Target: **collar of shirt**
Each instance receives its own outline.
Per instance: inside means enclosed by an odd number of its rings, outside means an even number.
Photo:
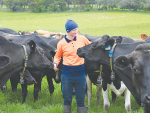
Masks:
[[[66,36],[65,34],[65,39],[68,43],[72,40],[69,40]],[[76,37],[75,36],[73,40],[76,41]]]

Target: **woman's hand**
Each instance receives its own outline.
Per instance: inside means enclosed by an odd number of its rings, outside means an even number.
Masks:
[[[54,63],[54,71],[58,71],[59,69],[58,70],[57,65],[58,64]]]
[[[54,70],[56,71],[60,70],[56,67],[54,67]]]

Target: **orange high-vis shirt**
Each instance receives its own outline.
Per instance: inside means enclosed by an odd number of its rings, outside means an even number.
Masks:
[[[77,35],[76,38],[73,38],[77,40],[73,40],[69,42],[68,41],[69,39],[66,40],[66,37],[59,41],[57,45],[57,51],[54,57],[54,63],[58,64],[56,65],[58,66],[61,59],[61,56],[63,56],[63,65],[74,66],[76,66],[84,64],[84,58],[80,58],[77,54],[77,49],[84,46],[89,44],[91,43],[86,37],[81,35]]]

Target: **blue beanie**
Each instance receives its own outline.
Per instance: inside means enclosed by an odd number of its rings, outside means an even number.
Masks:
[[[69,19],[68,18],[65,24],[65,28],[67,32],[67,33],[76,28],[78,28],[78,24],[73,20]]]

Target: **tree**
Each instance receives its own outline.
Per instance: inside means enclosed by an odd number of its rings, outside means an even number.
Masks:
[[[69,9],[69,5],[71,1],[69,0],[65,0],[66,4],[67,3]]]
[[[84,10],[89,11],[91,8],[89,0],[86,0],[84,6]]]
[[[79,12],[79,0],[74,0],[73,4],[74,2],[74,9],[76,9],[76,12],[78,10]],[[75,4],[76,6],[77,4],[77,8],[75,8]]]
[[[28,0],[20,0],[21,7],[22,5],[25,12],[25,6],[29,5],[28,4]]]
[[[85,0],[79,0],[80,8],[81,12],[82,10],[82,5],[84,4]]]
[[[146,11],[150,10],[150,0],[146,0],[146,1],[144,5],[144,10]]]
[[[117,5],[120,0],[108,0],[108,3],[107,3],[109,7],[109,11],[111,7],[112,9],[112,11],[114,7],[117,6]]]
[[[0,8],[3,6],[4,2],[4,0],[0,0]]]
[[[59,0],[58,3],[59,7],[61,11],[65,11],[67,8],[66,9],[66,4],[64,0]]]
[[[14,11],[12,12],[21,11],[22,11],[22,5],[23,7],[22,2],[21,0],[5,0],[5,3],[6,7],[12,10]]]
[[[58,11],[59,11],[58,3],[60,3],[58,1],[54,1],[51,5],[50,3],[50,9],[49,7],[50,10],[55,12]]]
[[[42,0],[33,0],[30,4],[29,6],[31,10],[31,11],[36,12],[41,12],[45,9],[44,5],[44,1]]]
[[[135,0],[134,3],[134,11],[137,11],[137,9],[141,10],[139,9],[143,8],[144,4],[145,4],[146,0]]]

